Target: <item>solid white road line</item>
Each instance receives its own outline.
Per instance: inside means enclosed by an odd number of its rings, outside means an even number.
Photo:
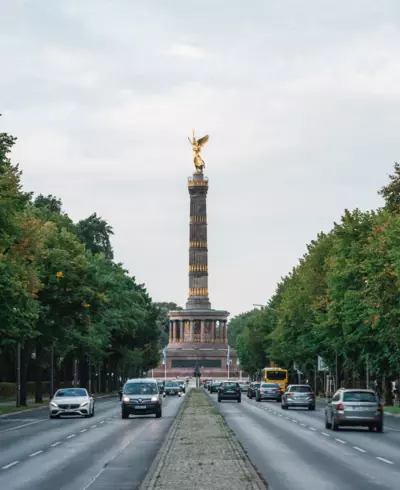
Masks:
[[[20,461],[15,461],[11,463],[2,467],[1,469],[4,470],[8,469],[18,464],[19,462]]]
[[[38,450],[40,451],[37,451],[29,455],[29,457],[33,457],[39,454],[43,453],[43,450]]]
[[[24,424],[14,427],[2,430],[0,432],[1,433],[7,432],[15,430],[29,426],[39,423],[44,421],[44,419],[40,419],[42,420],[36,420],[36,421]]]
[[[395,463],[391,461],[381,457],[376,457],[376,459],[377,459],[388,464],[393,464]]]
[[[356,446],[353,446],[353,448],[363,453],[366,453],[367,451],[363,449]]]

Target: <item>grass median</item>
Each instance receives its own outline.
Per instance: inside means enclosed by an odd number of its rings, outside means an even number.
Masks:
[[[400,415],[400,407],[389,406],[385,406],[387,407],[384,407],[384,412],[395,414],[396,414]]]

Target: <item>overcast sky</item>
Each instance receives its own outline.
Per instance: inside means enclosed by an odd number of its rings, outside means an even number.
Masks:
[[[114,226],[114,253],[140,282],[145,282],[154,301],[174,301],[183,306],[187,298],[189,200],[186,179],[193,171],[191,149],[187,139],[194,125],[200,137],[207,132],[211,137],[203,153],[210,182],[208,204],[209,288],[212,307],[237,314],[269,299],[281,277],[291,269],[320,230],[328,231],[346,208],[372,209],[382,204],[375,191],[386,183],[394,161],[400,157],[400,1],[289,0],[142,0],[0,0],[0,129],[19,137],[13,158],[21,164],[25,189],[61,197],[66,210],[75,221],[96,212]]]

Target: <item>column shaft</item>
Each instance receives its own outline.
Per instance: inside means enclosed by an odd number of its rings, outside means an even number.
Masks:
[[[189,341],[193,341],[194,329],[194,327],[193,320],[190,320],[190,336]]]
[[[184,342],[184,321],[182,320],[180,320],[180,342]]]
[[[169,321],[169,343],[173,342],[172,341],[172,321]]]
[[[176,340],[177,328],[177,323],[175,319],[173,322],[173,342],[175,343],[177,339]]]
[[[200,342],[204,342],[205,338],[204,340],[205,328],[205,324],[204,320],[201,320],[201,325],[200,338]]]
[[[211,338],[211,342],[214,342],[215,340],[215,321],[212,321],[211,324],[211,330],[210,334]]]

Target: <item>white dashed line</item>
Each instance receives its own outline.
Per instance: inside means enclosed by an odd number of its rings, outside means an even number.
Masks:
[[[300,423],[300,426],[305,427],[306,427],[306,424]]]
[[[309,427],[309,430],[314,431],[316,431],[316,429],[311,427]]]
[[[298,423],[298,421],[294,419],[292,419],[292,422],[297,423]]]
[[[395,463],[391,461],[381,457],[376,457],[376,459],[377,459],[388,464],[393,464]]]
[[[39,454],[43,453],[43,450],[38,450],[40,451],[37,451],[29,455],[29,457],[33,457]]]
[[[0,431],[0,433],[3,433],[15,430],[22,428],[39,423],[44,421],[44,419],[40,419],[42,420],[38,420],[28,423],[24,424],[14,427],[3,430]]]
[[[68,436],[67,435],[66,439],[70,439],[76,436],[76,434],[72,434]]]
[[[336,441],[343,444],[346,444],[346,442],[340,439],[336,438],[335,439]]]
[[[356,446],[353,446],[353,448],[363,453],[366,453],[367,451],[363,449]]]
[[[61,441],[57,441],[59,442],[56,442],[50,445],[52,446],[49,447],[55,447],[60,444],[61,444]]]
[[[281,417],[283,417],[283,415],[281,414],[277,414]]]
[[[15,461],[11,463],[2,467],[1,469],[4,470],[6,470],[18,464],[19,462],[20,461]]]
[[[105,421],[101,421],[100,424],[104,424]]]
[[[91,426],[91,428],[96,428],[97,426],[98,425],[95,425]]]
[[[324,432],[321,432],[321,434],[327,437],[332,437],[330,435]]]
[[[87,431],[87,429],[83,429],[79,432],[83,433]]]
[[[286,417],[284,418],[289,420],[289,417],[285,416]]]

